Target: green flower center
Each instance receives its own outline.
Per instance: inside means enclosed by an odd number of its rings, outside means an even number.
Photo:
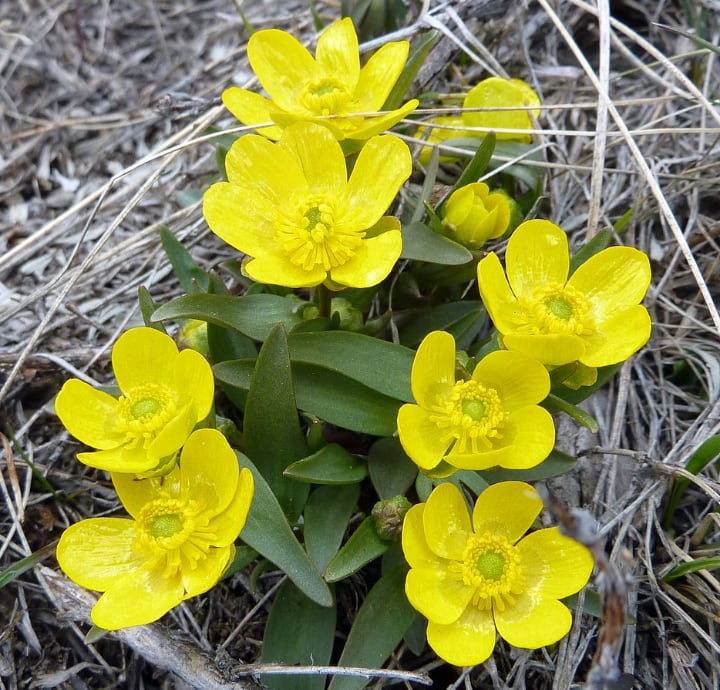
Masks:
[[[132,416],[136,419],[140,419],[144,417],[150,417],[155,415],[161,410],[162,405],[158,400],[151,398],[143,399],[133,403],[130,410]]]
[[[479,609],[488,609],[492,607],[501,610],[515,602],[515,598],[524,591],[526,585],[522,570],[520,552],[506,537],[486,533],[481,535],[475,534],[470,536],[465,548],[462,561],[451,565],[451,569],[457,573],[465,585],[476,588],[472,600]]]
[[[595,329],[592,311],[592,305],[584,295],[569,285],[552,284],[537,289],[530,300],[522,305],[527,316],[528,322],[522,332],[530,334],[566,334],[582,336],[591,335]]]
[[[151,535],[156,538],[163,537],[170,537],[179,532],[183,529],[182,517],[177,514],[166,514],[159,515],[151,519],[149,525],[149,530]]]
[[[323,116],[338,114],[344,114],[345,107],[351,99],[352,95],[341,81],[333,77],[327,77],[308,83],[303,90],[301,101],[305,108],[314,115]]]
[[[157,434],[176,414],[176,404],[174,394],[165,387],[157,384],[148,384],[131,389],[126,395],[120,397],[117,404],[115,421],[116,431],[126,434],[128,443],[142,444],[146,448]]]
[[[351,230],[340,229],[336,224],[335,217],[336,213],[332,205],[321,197],[311,197],[293,205],[290,211],[283,214],[277,224],[274,238],[293,264],[309,271],[321,266],[325,272],[344,264],[353,257],[365,233]]]
[[[493,447],[493,442],[501,439],[503,435],[503,427],[507,416],[498,393],[495,389],[474,380],[456,382],[450,394],[444,397],[438,396],[429,419],[440,428],[447,431],[445,439],[450,442],[454,439],[453,453],[475,453],[487,451]]]

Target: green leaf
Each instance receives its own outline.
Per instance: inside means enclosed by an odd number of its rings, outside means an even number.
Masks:
[[[553,386],[552,393],[556,396],[569,403],[577,405],[605,385],[619,369],[623,363],[619,363],[613,365],[597,368],[597,379],[595,383],[590,386],[584,386],[576,390],[567,387],[563,385]],[[562,408],[553,406],[549,399],[547,408],[550,412],[554,412]]]
[[[345,376],[321,367],[297,362],[292,367],[293,381],[298,408],[337,426],[353,431],[379,436],[389,436],[395,433],[397,412],[402,402],[398,400],[382,395]],[[236,360],[215,365],[214,370],[216,376],[219,380],[242,389],[247,389],[254,366],[253,360]]]
[[[247,545],[237,545],[235,551],[233,561],[224,573],[222,577],[223,580],[228,578],[246,567],[259,556],[258,552]]]
[[[338,444],[329,444],[317,452],[289,465],[284,472],[285,476],[301,482],[334,485],[339,485],[357,483],[363,480],[367,475],[367,465],[362,459],[350,453]]]
[[[517,481],[532,482],[550,478],[566,473],[573,469],[578,459],[554,449],[545,461],[533,468],[522,470],[499,469],[495,470],[485,470],[479,473],[488,484],[494,484],[503,481]]]
[[[478,301],[462,301],[450,302],[404,315],[408,318],[399,327],[400,340],[401,344],[411,347],[417,346],[428,333],[437,330],[445,330],[451,332],[457,338],[457,332],[465,333],[469,325],[477,321],[481,327],[487,318],[482,302]]]
[[[692,454],[686,466],[687,471],[695,475],[701,471],[710,463],[720,456],[720,433],[705,440],[701,444]],[[664,525],[665,529],[671,529],[673,517],[682,497],[690,484],[690,480],[685,477],[676,477],[668,501],[664,518]]]
[[[412,49],[404,68],[383,105],[383,110],[394,110],[398,108],[403,104],[406,94],[419,70],[422,66],[428,53],[436,41],[439,34],[433,31],[429,31],[420,36],[420,40]]]
[[[42,547],[28,556],[12,564],[7,568],[0,572],[0,589],[14,581],[17,578],[40,563],[46,558],[54,554],[58,541],[58,539]]]
[[[304,538],[307,552],[319,571],[323,572],[339,548],[350,518],[353,513],[361,490],[357,484],[341,486],[320,486],[312,492],[306,504],[304,515]]]
[[[454,191],[464,186],[475,182],[479,179],[490,163],[492,156],[496,146],[496,136],[494,132],[490,132],[481,139],[476,151],[456,182],[443,198],[437,206],[439,214],[445,201]]]
[[[382,539],[376,531],[374,518],[368,516],[360,525],[329,563],[324,574],[326,582],[335,582],[353,574],[368,563],[383,555],[390,546],[390,542]]]
[[[468,249],[448,238],[435,232],[425,224],[418,222],[414,222],[402,226],[401,230],[403,239],[401,258],[406,259],[423,261],[446,265],[459,265],[467,263],[473,259],[473,255]]]
[[[144,324],[147,327],[153,328],[161,332],[166,334],[166,330],[162,324],[158,323],[153,323],[151,320],[151,316],[157,308],[157,306],[148,290],[143,286],[139,286],[138,291],[138,297],[139,305]]]
[[[342,331],[327,331],[308,333],[292,333],[287,337],[291,363],[300,362],[321,367],[346,376],[384,395],[404,401],[413,401],[410,386],[410,374],[415,353],[408,348],[358,333]]]
[[[418,468],[410,459],[404,451],[398,437],[386,437],[375,442],[370,449],[368,456],[368,468],[370,477],[374,487],[380,499],[389,499],[399,495],[404,495],[413,484],[418,472]]]
[[[244,430],[245,451],[265,478],[290,520],[295,521],[302,511],[310,488],[305,484],[286,477],[284,472],[288,465],[308,456],[309,452],[297,413],[286,335],[282,325],[278,325],[271,331],[258,356],[248,392],[244,413]]]
[[[264,663],[278,662],[286,665],[327,665],[330,660],[334,642],[336,619],[336,607],[323,607],[309,599],[289,581],[285,581],[280,587],[271,606],[264,633],[261,660]],[[312,675],[281,675],[261,674],[263,685],[272,690],[322,690],[325,686],[325,676],[316,674]]]
[[[188,293],[197,292],[199,288],[207,292],[209,280],[208,273],[200,268],[187,250],[167,227],[162,227],[160,231],[161,241],[175,274],[184,290]]]
[[[689,562],[685,562],[675,567],[666,574],[662,579],[665,582],[669,582],[682,576],[702,570],[712,570],[720,568],[720,557],[710,557],[706,558],[700,558]]]
[[[193,318],[202,320],[232,329],[256,341],[264,341],[272,329],[281,322],[288,330],[303,320],[298,311],[302,303],[293,298],[267,294],[258,294],[238,296],[202,293],[182,296],[160,307],[152,316],[155,321],[168,319]]]
[[[337,665],[370,668],[380,668],[400,642],[416,617],[416,613],[407,600],[404,590],[404,583],[407,570],[407,565],[401,565],[390,570],[382,576],[369,592],[356,615],[339,661]],[[329,690],[360,690],[367,685],[367,679],[347,676],[335,676],[329,685]]]
[[[594,433],[598,431],[600,427],[597,421],[591,415],[581,408],[551,393],[546,400],[551,404],[546,407],[551,412],[558,410],[563,412],[571,417]]]
[[[322,606],[333,606],[333,598],[329,588],[295,536],[279,503],[262,475],[249,458],[236,451],[242,466],[247,466],[253,473],[255,484],[255,492],[246,523],[241,535],[243,541],[277,566],[311,599]]]
[[[603,230],[599,232],[588,242],[571,258],[570,263],[569,275],[572,275],[577,269],[581,265],[593,256],[608,247],[612,236],[611,230]]]

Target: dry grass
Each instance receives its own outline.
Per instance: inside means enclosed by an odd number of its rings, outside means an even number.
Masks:
[[[607,0],[521,3],[486,0],[444,6],[433,0],[414,4],[414,25],[402,33],[409,38],[428,25],[443,33],[419,88],[454,92],[497,70],[529,80],[545,103],[537,132],[549,176],[542,214],[569,230],[576,246],[632,209],[632,220],[616,241],[644,249],[652,258],[654,278],[646,303],[654,319],[653,339],[588,406],[602,427],[595,438],[564,421],[560,435],[565,448],[583,455],[575,472],[551,483],[566,503],[587,508],[598,520],[610,562],[628,581],[627,616],[619,663],[641,688],[720,688],[718,635],[720,582],[707,570],[665,584],[662,579],[672,565],[717,552],[720,485],[713,466],[694,477],[670,533],[662,530],[663,502],[673,478],[702,441],[720,431],[720,321],[713,301],[719,294],[720,115],[717,108],[718,57],[655,22],[684,31],[702,30],[706,40],[718,44],[717,2],[613,2],[611,19]],[[112,513],[117,502],[106,478],[72,459],[76,449],[47,408],[63,379],[73,375],[104,383],[108,378],[108,352],[120,332],[138,322],[137,287],[144,284],[159,303],[180,293],[160,246],[158,228],[168,225],[204,267],[214,267],[231,253],[205,227],[198,205],[199,194],[215,172],[214,147],[200,138],[212,122],[224,128],[235,124],[219,104],[218,96],[228,84],[249,82],[245,50],[247,33],[230,0],[121,0],[101,3],[19,0],[4,7],[0,27],[0,210],[0,398],[3,434],[14,437],[0,455],[0,570],[54,541],[66,525],[86,516]],[[264,578],[255,592],[241,573],[206,596],[180,606],[144,637],[121,636],[85,643],[87,596],[45,568],[34,568],[0,592],[0,687],[226,687],[234,679],[250,687],[238,674],[237,661],[252,663],[258,656],[264,615],[276,575]],[[461,674],[400,649],[392,667],[431,672],[435,687],[567,688],[585,679],[596,647],[599,619],[578,614],[571,635],[552,652],[526,652],[499,646],[493,662]],[[307,3],[248,0],[241,7],[253,27],[279,26],[310,39],[314,31]],[[337,2],[316,5],[327,21],[338,16]],[[709,529],[698,540],[695,530],[705,518]],[[463,68],[449,67],[464,53]],[[169,644],[165,657],[153,654]]]

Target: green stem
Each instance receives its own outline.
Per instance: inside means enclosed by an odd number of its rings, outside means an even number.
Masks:
[[[319,316],[329,318],[331,315],[331,309],[332,291],[323,284],[318,286],[317,296],[319,303]]]

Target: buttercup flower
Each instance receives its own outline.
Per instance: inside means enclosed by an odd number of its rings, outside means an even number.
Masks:
[[[411,568],[406,579],[406,593],[411,605],[428,619],[427,640],[434,651],[447,662],[459,666],[470,666],[484,662],[494,650],[497,632],[514,647],[533,649],[555,643],[568,633],[571,626],[571,612],[558,600],[579,591],[588,581],[593,567],[592,556],[586,547],[561,534],[557,528],[541,529],[524,536],[542,510],[542,500],[530,485],[513,481],[491,485],[479,497],[470,518],[463,496],[455,486],[446,482],[435,488],[426,503],[411,507],[405,518],[402,536],[403,551]]]
[[[562,229],[547,220],[531,220],[520,225],[509,239],[506,255],[507,278],[496,255],[492,253],[478,263],[478,278],[481,297],[491,318],[502,337],[502,343],[507,349],[530,354],[547,365],[560,365],[577,361],[588,367],[599,367],[624,361],[648,341],[651,331],[651,321],[647,310],[639,303],[646,293],[651,277],[648,257],[641,251],[628,247],[610,247],[591,257],[569,277],[569,253],[567,237]]]
[[[539,116],[541,110],[534,108],[529,112],[526,108],[540,105],[539,97],[527,83],[519,79],[505,79],[497,77],[490,77],[480,82],[468,92],[463,101],[463,109],[483,108],[488,110],[464,111],[458,116],[442,116],[432,119],[430,124],[431,130],[426,138],[424,134],[426,127],[421,127],[416,136],[425,138],[428,142],[438,144],[448,139],[479,137],[485,137],[487,133],[469,128],[530,130],[534,128],[530,112],[534,118]],[[501,140],[513,140],[527,143],[531,141],[531,133],[496,131],[496,139]],[[426,147],[421,154],[421,161],[425,162],[430,159],[431,147]],[[517,110],[507,110],[507,108],[520,108]]]
[[[78,460],[89,466],[115,472],[140,473],[152,470],[164,461],[171,462],[197,423],[209,415],[214,395],[214,382],[210,364],[198,353],[188,349],[179,352],[172,338],[154,329],[142,327],[131,329],[119,337],[112,350],[112,365],[121,394],[118,398],[98,390],[78,379],[70,379],[64,384],[55,401],[55,412],[71,435],[97,451],[78,453]]]
[[[381,109],[400,74],[408,57],[409,43],[405,41],[387,43],[372,55],[364,67],[360,68],[357,34],[349,17],[330,25],[319,37],[315,58],[291,35],[281,30],[273,29],[258,31],[250,38],[247,51],[250,64],[270,99],[237,87],[231,87],[223,93],[223,104],[244,124],[252,125],[274,121],[279,125],[262,129],[262,135],[279,140],[283,127],[299,120],[318,122],[330,129],[338,141],[347,138],[365,140],[390,128],[417,107],[418,101],[413,99],[397,110],[374,114]]]
[[[478,362],[470,380],[455,381],[456,358],[454,337],[445,331],[433,331],[423,340],[414,359],[411,376],[411,388],[417,404],[405,404],[399,410],[397,423],[400,441],[406,453],[422,470],[436,474],[433,470],[444,471],[439,465],[443,460],[454,469],[485,469],[497,466],[515,469],[526,469],[536,466],[546,458],[554,446],[555,430],[551,415],[537,404],[549,394],[550,382],[546,368],[536,360],[520,353],[501,351],[491,353]]]
[[[443,205],[442,221],[451,238],[471,249],[478,249],[484,245],[487,240],[500,237],[508,227],[511,213],[507,197],[501,192],[490,192],[487,184],[476,182],[464,186],[456,190]]]
[[[376,136],[367,141],[358,156],[348,181],[342,148],[327,128],[310,123],[298,123],[287,128],[277,145],[258,135],[245,135],[234,143],[226,158],[228,181],[214,184],[205,192],[203,208],[206,219],[213,232],[238,250],[252,257],[243,267],[254,281],[293,287],[312,287],[324,282],[330,286],[365,287],[376,285],[387,276],[400,255],[402,240],[397,219],[382,216],[411,172],[411,155],[406,144],[392,135]]]
[[[213,429],[201,429],[191,434],[182,451],[180,464],[162,477],[138,480],[133,475],[112,473],[112,479],[120,500],[132,518],[91,518],[72,525],[62,535],[57,548],[57,559],[63,571],[80,586],[104,593],[92,609],[91,618],[96,625],[111,630],[154,622],[183,600],[205,593],[216,584],[233,559],[235,551],[234,543],[244,525],[253,496],[254,480],[249,468],[239,469],[237,458],[221,433]]]

